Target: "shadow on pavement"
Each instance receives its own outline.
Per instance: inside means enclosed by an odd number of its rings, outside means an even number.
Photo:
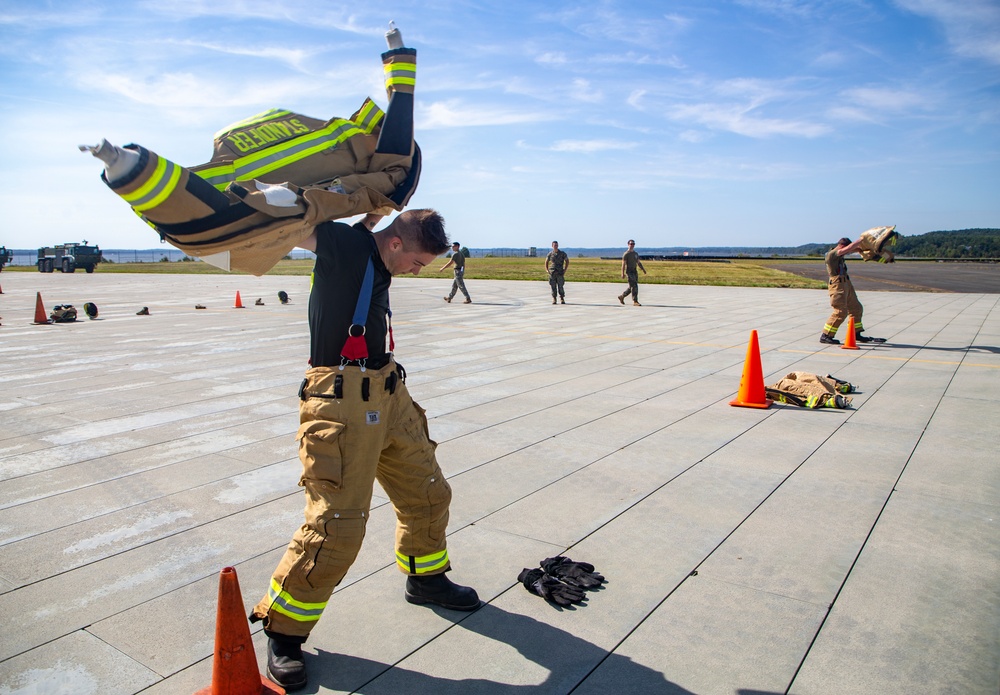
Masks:
[[[663,674],[615,653],[608,654],[606,650],[569,633],[529,617],[508,612],[487,604],[451,629],[466,629],[498,643],[496,652],[503,653],[500,644],[508,645],[546,672],[545,680],[539,683],[517,685],[506,682],[477,678],[454,679],[441,677],[374,660],[317,650],[318,657],[306,656],[311,682],[302,692],[315,693],[320,687],[337,691],[368,693],[408,693],[412,695],[454,694],[503,695],[514,693],[568,693],[584,681],[584,691],[603,692],[654,693],[666,695],[694,695],[692,692],[668,680]],[[471,648],[467,658],[475,658],[483,651]],[[600,670],[596,675],[592,673],[599,665]]]

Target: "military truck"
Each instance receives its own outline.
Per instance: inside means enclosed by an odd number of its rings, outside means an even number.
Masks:
[[[8,249],[4,246],[0,246],[0,272],[6,264],[11,262],[13,258],[13,251]]]
[[[95,265],[102,260],[102,253],[97,245],[90,246],[86,240],[81,243],[67,243],[49,247],[39,248],[37,264],[39,272],[50,273],[57,269],[65,273],[72,273],[78,268],[83,268],[88,273],[94,272]]]

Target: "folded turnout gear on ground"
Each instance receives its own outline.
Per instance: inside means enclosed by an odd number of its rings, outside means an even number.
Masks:
[[[792,372],[773,385],[765,389],[766,397],[779,402],[813,409],[822,407],[842,409],[850,407],[852,399],[848,394],[856,390],[852,384],[829,376],[825,377],[805,372]]]
[[[50,318],[53,323],[66,322],[72,322],[76,321],[78,314],[77,309],[70,304],[64,305],[55,305],[50,315]]]
[[[548,574],[568,584],[584,589],[590,589],[598,587],[606,581],[603,575],[596,571],[592,564],[583,562],[575,562],[563,555],[544,559],[540,564],[541,568]]]
[[[860,235],[861,246],[859,253],[865,261],[876,261],[882,263],[894,263],[894,254],[887,246],[894,246],[899,235],[895,230],[895,225],[875,227],[867,230]]]
[[[524,568],[517,578],[525,587],[528,591],[545,599],[550,602],[560,606],[567,606],[584,602],[585,591],[581,588],[566,583],[546,573],[541,569],[536,568],[532,569]]]

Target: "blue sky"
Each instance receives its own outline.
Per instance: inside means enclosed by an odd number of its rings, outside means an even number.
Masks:
[[[214,131],[273,106],[320,118],[351,115],[368,94],[385,106],[380,59],[388,20],[395,20],[408,45],[418,49],[417,136],[425,157],[421,183],[410,207],[435,207],[445,216],[451,236],[471,248],[545,246],[555,238],[565,247],[621,246],[632,236],[640,247],[793,245],[837,239],[877,225],[896,224],[903,234],[1000,225],[1000,3],[995,0],[817,0],[486,2],[460,0],[366,3],[213,0],[62,2],[0,0],[0,130],[6,138],[0,166],[0,244],[21,249],[85,238],[107,248],[157,247],[156,235],[100,182],[100,163],[76,150],[80,143],[137,142],[183,165],[207,161]]]

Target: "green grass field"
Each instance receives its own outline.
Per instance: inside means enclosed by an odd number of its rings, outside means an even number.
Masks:
[[[648,274],[640,277],[640,282],[657,284],[808,288],[825,289],[827,284],[768,267],[768,260],[732,259],[724,262],[694,261],[653,261],[643,262]],[[486,258],[469,258],[466,268],[466,279],[521,280],[547,281],[543,258]],[[188,262],[114,263],[101,263],[95,272],[100,273],[209,274],[221,274],[226,272],[200,261]],[[598,282],[621,283],[621,261],[595,258],[571,258],[566,278],[570,282]],[[267,275],[309,275],[312,268],[312,260],[281,260]],[[423,272],[419,277],[452,278],[452,270],[437,271],[447,260],[443,257]],[[8,266],[3,272],[38,272],[33,266]],[[804,262],[819,263],[818,259]]]

